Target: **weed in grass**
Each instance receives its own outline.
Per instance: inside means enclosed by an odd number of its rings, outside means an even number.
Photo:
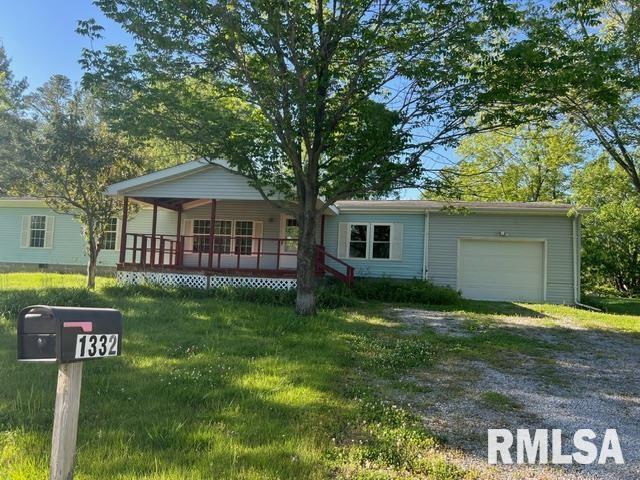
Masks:
[[[436,357],[436,350],[433,344],[427,339],[406,337],[399,338],[389,341],[385,341],[373,336],[361,336],[352,336],[351,341],[354,349],[366,358],[364,366],[370,368],[381,374],[394,374],[403,373],[412,368],[420,366],[432,365]]]
[[[442,455],[443,439],[425,430],[419,418],[397,405],[382,401],[369,395],[353,400],[357,407],[356,419],[344,433],[343,438],[338,438],[335,459],[338,465],[338,478],[354,480],[382,478],[388,479],[403,478],[456,479],[469,478],[468,472],[447,462]]]
[[[481,393],[481,400],[483,404],[497,411],[508,412],[521,410],[523,407],[519,402],[504,394],[493,391],[489,391]]]

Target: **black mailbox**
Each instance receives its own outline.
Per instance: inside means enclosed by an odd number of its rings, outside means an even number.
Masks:
[[[119,311],[114,309],[40,306],[31,306],[22,310],[19,315],[17,329],[18,336],[17,355],[19,361],[31,361],[68,363],[97,358],[120,355],[122,339],[122,317]]]

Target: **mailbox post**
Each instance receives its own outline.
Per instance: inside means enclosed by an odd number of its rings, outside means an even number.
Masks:
[[[122,317],[119,311],[111,309],[65,307],[32,306],[21,310],[18,319],[17,357],[19,361],[58,363],[58,378],[52,439],[52,448],[50,470],[50,480],[72,480],[75,461],[75,455],[83,360],[87,360],[120,355],[122,340]]]

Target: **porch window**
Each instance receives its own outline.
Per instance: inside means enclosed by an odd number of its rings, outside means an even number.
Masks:
[[[38,215],[32,215],[30,222],[30,239],[29,246],[37,248],[43,248],[45,243],[46,221],[46,216]]]
[[[235,252],[244,255],[251,255],[252,253],[253,237],[254,225],[253,221],[235,221],[235,233],[236,239],[235,248]]]
[[[116,246],[117,238],[117,219],[118,218],[114,217],[109,219],[104,232],[102,250],[115,250]]]
[[[231,236],[232,234],[232,220],[215,220],[214,243],[214,253],[230,254],[232,250],[231,248],[232,240]]]
[[[367,258],[368,224],[352,224],[350,228],[349,255],[350,258]]]
[[[193,252],[196,253],[202,252],[203,253],[209,253],[209,242],[210,224],[210,220],[198,219],[193,220]]]
[[[379,259],[390,259],[391,232],[391,225],[375,225],[374,223],[373,228],[372,251],[372,258]]]
[[[299,229],[297,219],[290,217],[286,217],[284,227],[284,238],[286,239],[284,243],[284,253],[297,253],[298,247]]]

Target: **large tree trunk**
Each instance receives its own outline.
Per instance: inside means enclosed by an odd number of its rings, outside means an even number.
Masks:
[[[97,270],[97,260],[99,249],[94,239],[89,240],[89,251],[87,267],[87,288],[94,290],[95,286],[95,281]]]
[[[298,219],[299,227],[299,235],[297,259],[297,283],[296,314],[308,316],[316,314],[316,303],[315,292],[316,284],[315,267],[316,259],[315,250],[316,244],[315,233],[317,220],[314,203],[306,202]]]

